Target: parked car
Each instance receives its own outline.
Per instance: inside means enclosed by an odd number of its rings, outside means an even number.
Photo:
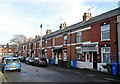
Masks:
[[[39,62],[39,58],[37,57],[36,56],[33,60],[32,66],[33,65],[34,66],[38,66]]]
[[[47,59],[45,58],[36,58],[33,62],[34,65],[41,66],[47,66]]]
[[[34,60],[34,58],[32,57],[27,57],[26,60],[25,64],[26,63],[27,64],[31,64],[31,66]]]
[[[8,70],[16,70],[20,72],[21,71],[21,67],[20,60],[18,58],[14,57],[13,57],[7,56],[9,57],[3,57],[2,62],[2,71],[3,73]]]
[[[21,62],[25,62],[26,60],[26,56],[18,56],[18,57]]]

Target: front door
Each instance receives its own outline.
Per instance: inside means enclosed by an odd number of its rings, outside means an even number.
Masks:
[[[55,64],[58,64],[58,53],[56,53],[55,57],[56,55],[55,60]]]
[[[93,68],[96,69],[97,69],[97,52],[93,52]]]

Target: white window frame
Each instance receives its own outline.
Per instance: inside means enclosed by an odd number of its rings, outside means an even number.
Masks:
[[[67,59],[67,51],[65,50],[63,50],[63,60],[66,61]]]
[[[110,40],[110,24],[104,24],[106,25],[102,25],[101,28],[101,41],[106,41]],[[105,39],[103,38],[104,36],[103,37],[103,32],[108,33],[109,33],[109,38]]]
[[[103,55],[105,52],[106,54],[110,54],[111,48],[110,47],[103,47],[101,48],[101,55],[102,57],[101,57],[102,63],[106,63],[104,61]],[[106,48],[106,49],[109,49],[109,52],[106,52],[104,49]],[[111,59],[109,59],[109,63],[111,63]],[[109,57],[109,58],[111,58]],[[109,55],[110,56],[110,55]]]
[[[67,35],[65,35],[64,38],[64,45],[68,44],[67,43],[66,40],[67,42]]]
[[[82,61],[83,55],[82,56],[81,46],[78,51],[76,48],[76,51],[77,61]],[[82,59],[79,59],[80,58]]]
[[[78,32],[77,33],[77,38],[76,39],[77,43],[83,42],[82,41],[82,32],[80,31]]]
[[[55,46],[55,38],[52,38],[52,46]]]

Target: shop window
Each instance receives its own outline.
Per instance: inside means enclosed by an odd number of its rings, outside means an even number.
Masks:
[[[111,62],[110,59],[110,47],[103,47],[102,49],[101,47],[102,55],[102,63],[110,63]]]

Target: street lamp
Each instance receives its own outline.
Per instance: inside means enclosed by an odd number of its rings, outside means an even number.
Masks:
[[[41,35],[40,44],[41,50],[40,48],[41,52],[40,51],[41,54],[41,58],[42,56],[42,25],[43,27],[42,23],[40,26],[41,30]]]

